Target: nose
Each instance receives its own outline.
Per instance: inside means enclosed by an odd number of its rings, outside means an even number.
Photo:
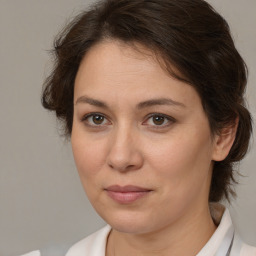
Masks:
[[[126,126],[125,128],[121,128],[112,134],[111,138],[109,142],[109,152],[107,158],[107,163],[110,168],[121,172],[125,172],[133,170],[137,170],[141,168],[143,164],[143,156],[140,150],[140,141],[138,138],[138,133],[134,132]]]

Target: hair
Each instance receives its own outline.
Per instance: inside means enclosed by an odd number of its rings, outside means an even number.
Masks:
[[[43,87],[42,103],[45,108],[55,112],[58,119],[62,122],[66,137],[70,136],[72,132],[74,82],[81,61],[91,47],[98,43],[108,39],[117,40],[132,45],[138,43],[143,45],[159,56],[163,60],[170,75],[189,84],[195,88],[201,99],[203,107],[208,118],[212,134],[220,132],[222,128],[232,125],[239,119],[236,137],[228,156],[222,161],[214,162],[209,198],[209,202],[217,202],[224,198],[230,200],[230,195],[235,196],[233,185],[236,183],[234,166],[244,157],[248,149],[250,137],[252,132],[252,122],[250,114],[245,105],[244,95],[247,81],[247,66],[236,49],[227,22],[205,1],[199,0],[104,0],[98,2],[74,18],[61,32],[56,38],[53,51],[55,64]]]

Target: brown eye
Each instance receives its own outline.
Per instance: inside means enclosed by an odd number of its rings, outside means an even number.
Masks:
[[[107,125],[111,124],[110,123],[107,118],[103,115],[95,113],[91,113],[93,114],[89,114],[82,118],[82,121],[87,125],[91,127],[101,127]]]
[[[152,113],[143,124],[149,126],[153,128],[157,128],[159,129],[168,127],[172,125],[176,120],[172,117],[167,115],[155,113]]]
[[[93,123],[99,125],[103,123],[104,121],[104,117],[99,115],[94,115],[92,118]]]
[[[155,125],[160,125],[164,124],[166,118],[161,116],[156,116],[152,117],[154,119],[152,120]]]

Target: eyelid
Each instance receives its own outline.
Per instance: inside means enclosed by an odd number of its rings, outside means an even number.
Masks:
[[[83,123],[84,121],[86,125],[93,128],[99,128],[103,126],[106,126],[106,124],[98,124],[100,125],[94,124],[94,125],[89,123],[89,122],[86,121],[91,117],[99,115],[97,116],[100,116],[105,117],[103,118],[109,121],[109,118],[105,115],[101,113],[96,112],[92,112],[87,114],[86,114],[82,116],[81,120]]]
[[[149,114],[146,118],[146,122],[147,121],[151,118],[157,116],[162,117],[168,120],[168,123],[164,125],[150,125],[155,129],[159,129],[164,128],[170,126],[170,124],[175,123],[176,121],[176,119],[168,115],[160,113],[153,113]]]
[[[150,126],[154,129],[162,129],[168,127],[172,124],[176,122],[176,119],[168,115],[160,113],[151,113],[149,114],[148,114],[145,121],[143,121],[142,125],[145,125]],[[86,121],[91,117],[98,115],[103,117],[111,124],[108,117],[105,114],[97,112],[90,112],[92,113],[85,114],[81,119],[82,122],[85,122],[86,125],[93,128],[101,128],[110,124],[98,124],[100,125],[94,124],[90,124],[90,123]],[[169,121],[167,122],[169,123],[162,125],[149,125],[145,124],[149,119],[156,116],[158,117],[162,117]]]

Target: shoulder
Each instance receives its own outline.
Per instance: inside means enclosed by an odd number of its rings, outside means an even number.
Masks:
[[[242,244],[241,252],[241,256],[256,256],[256,247],[251,246],[246,244]]]
[[[231,252],[231,256],[233,255],[246,256],[256,256],[256,247],[251,246],[243,242],[239,235],[236,232],[234,239],[234,241]]]
[[[85,238],[74,245],[70,248],[66,255],[67,256],[83,256],[87,255],[94,256],[105,256],[105,249],[108,235],[111,229],[112,228],[108,225],[103,228]]]

